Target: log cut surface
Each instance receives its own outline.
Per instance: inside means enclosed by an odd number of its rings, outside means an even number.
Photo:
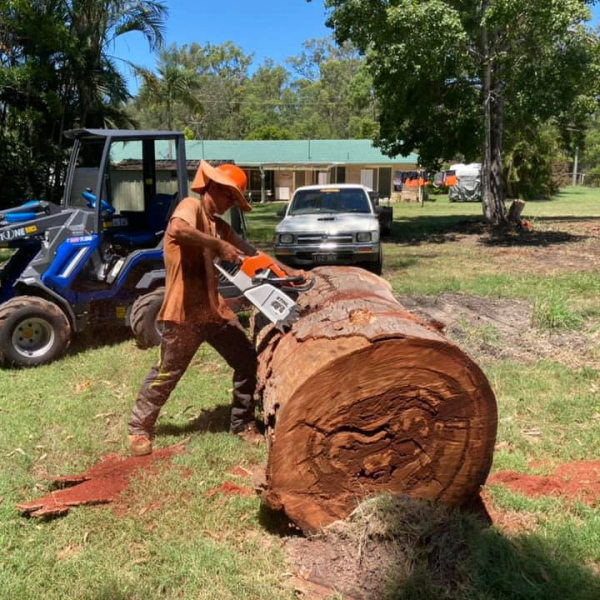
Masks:
[[[259,391],[262,395],[269,447],[265,488],[261,498],[274,509],[282,509],[303,531],[313,531],[348,515],[364,497],[386,491],[458,505],[469,502],[478,492],[490,471],[497,421],[495,398],[483,373],[460,349],[448,341],[436,328],[419,320],[396,301],[386,281],[361,269],[348,267],[321,267],[310,272],[317,279],[314,288],[300,296],[301,319],[284,335],[256,319],[255,340],[259,354]]]

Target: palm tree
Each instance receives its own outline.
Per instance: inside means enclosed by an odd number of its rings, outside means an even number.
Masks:
[[[190,113],[190,121],[203,115],[203,107],[196,95],[200,88],[199,79],[193,70],[182,65],[173,58],[173,52],[161,51],[157,64],[156,73],[142,68],[137,68],[136,72],[142,79],[142,88],[140,92],[140,103],[160,108],[160,126],[165,126],[171,131],[173,122],[173,112],[175,105],[183,105]]]
[[[126,101],[130,97],[125,80],[117,67],[116,60],[109,52],[116,39],[130,32],[139,32],[145,37],[152,52],[163,46],[164,36],[164,21],[168,13],[165,3],[160,0],[66,0],[71,38],[73,46],[70,56],[71,78],[76,96],[80,127],[107,125],[105,118],[106,112],[111,113],[114,119],[114,110],[117,105]]]

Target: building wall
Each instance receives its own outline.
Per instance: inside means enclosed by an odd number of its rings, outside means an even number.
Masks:
[[[274,192],[267,195],[268,200],[289,200],[296,188],[306,185],[336,182],[337,172],[335,168],[328,169],[276,170],[271,172],[273,182]],[[119,211],[125,210],[138,211],[144,211],[142,175],[141,171],[127,170],[116,170],[111,172],[111,182],[115,208]],[[408,171],[416,169],[415,165],[392,165],[384,167],[379,167],[375,165],[345,165],[345,183],[361,183],[361,171],[372,171],[372,188],[379,191],[379,169],[391,169],[392,175],[394,171]],[[81,192],[88,187],[92,188],[96,185],[97,169],[76,169],[72,198],[81,204]],[[157,171],[157,193],[172,194],[177,190],[177,181],[170,171]],[[196,171],[188,171],[188,191],[194,177]],[[253,192],[253,201],[259,201],[260,191]],[[189,196],[198,197],[198,194],[189,191]],[[385,179],[389,183],[389,175]]]

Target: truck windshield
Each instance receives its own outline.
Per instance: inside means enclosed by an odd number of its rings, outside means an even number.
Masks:
[[[288,215],[295,215],[319,213],[371,213],[371,209],[368,197],[362,189],[358,188],[345,189],[342,188],[338,189],[325,189],[303,190],[297,191],[294,197]]]

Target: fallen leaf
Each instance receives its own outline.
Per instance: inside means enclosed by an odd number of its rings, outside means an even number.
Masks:
[[[17,453],[18,453],[24,456],[28,456],[22,448],[17,448],[15,449],[6,455],[6,457],[11,457]]]
[[[522,430],[522,433],[527,436],[532,437],[539,437],[542,435],[542,431],[538,428],[532,428],[530,429]]]
[[[84,391],[85,389],[89,388],[91,384],[91,380],[86,380],[75,386],[75,391],[76,393],[80,393]]]
[[[41,455],[37,460],[39,462],[45,460],[47,457],[47,453],[45,453]]]
[[[188,405],[190,406],[187,406],[181,411],[174,415],[174,418],[178,418],[182,416],[189,410],[193,408],[193,405]]]
[[[111,412],[107,413],[102,413],[96,414],[93,418],[93,420],[96,420],[101,418],[105,418],[113,416],[115,416],[115,414],[114,412]]]
[[[62,550],[57,554],[57,560],[60,561],[67,559],[79,553],[82,549],[82,547],[78,545],[74,545],[70,544]]]
[[[495,451],[499,451],[506,450],[507,452],[511,452],[513,451],[513,447],[511,443],[507,441],[502,441],[495,445]]]

